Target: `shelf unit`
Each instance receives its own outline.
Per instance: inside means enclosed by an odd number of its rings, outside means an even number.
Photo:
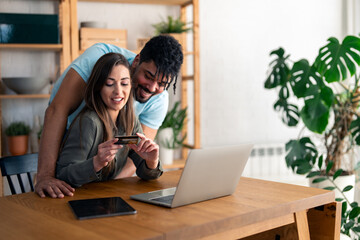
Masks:
[[[28,51],[54,51],[59,52],[60,64],[59,68],[61,74],[70,63],[71,63],[70,40],[70,0],[47,0],[50,1],[54,1],[58,2],[59,16],[59,22],[60,36],[61,44],[0,44],[0,51],[4,49]],[[48,98],[51,96],[48,94],[20,94],[8,95],[0,94],[0,155],[3,156],[2,145],[3,147],[2,124],[2,114],[1,101],[9,99],[37,99]],[[1,77],[1,71],[0,73],[0,79]]]
[[[24,98],[29,99],[37,99],[46,98],[44,99],[50,98],[50,94],[20,94],[22,95],[14,94],[10,95],[10,94],[8,95],[0,95],[0,99],[26,99]]]
[[[173,5],[180,6],[180,19],[185,22],[187,22],[187,7],[192,5],[192,19],[193,25],[192,32],[193,36],[192,47],[193,51],[190,52],[184,51],[184,63],[181,72],[182,77],[181,86],[181,104],[183,109],[189,105],[187,98],[190,93],[188,89],[188,81],[193,81],[194,88],[193,95],[194,123],[194,144],[191,145],[187,144],[191,148],[200,148],[201,143],[200,138],[200,79],[199,56],[199,0],[70,0],[70,9],[71,21],[70,25],[71,33],[71,56],[73,60],[79,55],[79,34],[77,12],[77,5],[78,1],[85,2],[105,2],[135,4],[146,4],[169,5]],[[193,55],[193,74],[189,75],[188,72],[186,58],[189,55]],[[177,166],[183,166],[184,163],[187,156],[187,149],[183,148],[182,153],[182,160],[177,161]],[[183,130],[183,134],[189,130],[187,124]],[[183,49],[187,49],[186,39],[183,44]],[[185,143],[189,142],[186,138]]]

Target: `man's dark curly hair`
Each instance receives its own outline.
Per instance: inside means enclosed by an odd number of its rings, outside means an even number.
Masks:
[[[157,68],[155,75],[163,74],[162,82],[163,78],[167,79],[165,86],[165,88],[167,91],[173,81],[174,81],[173,86],[174,94],[176,87],[177,79],[181,66],[183,62],[183,58],[182,47],[176,39],[171,36],[167,35],[160,35],[152,38],[148,41],[140,53],[140,63],[154,61]]]

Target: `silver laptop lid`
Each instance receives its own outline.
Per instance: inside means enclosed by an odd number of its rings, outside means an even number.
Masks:
[[[253,144],[244,144],[243,145],[233,146],[217,147],[206,149],[196,149],[192,150],[188,158],[180,179],[171,207],[175,207],[215,198],[232,194],[235,190],[250,154]]]

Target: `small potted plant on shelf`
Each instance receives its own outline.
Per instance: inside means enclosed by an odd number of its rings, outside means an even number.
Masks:
[[[27,153],[28,149],[28,139],[30,131],[30,127],[26,124],[24,122],[18,121],[19,122],[14,122],[9,125],[5,130],[5,133],[7,137],[9,149],[11,155],[22,155]]]
[[[184,40],[184,37],[183,33],[185,33],[191,30],[193,28],[187,27],[188,24],[181,21],[180,18],[176,19],[175,20],[172,16],[168,16],[167,21],[162,21],[156,24],[151,25],[155,28],[155,34],[157,35],[164,34],[168,34],[172,36],[179,41],[180,44],[183,44]]]
[[[178,109],[181,102],[176,102],[171,110],[167,114],[163,122],[158,131],[156,138],[158,143],[160,147],[160,161],[165,165],[172,164],[174,155],[174,150],[182,146],[184,141],[186,137],[186,133],[184,136],[180,137],[185,121],[187,108],[182,109]]]
[[[290,140],[286,145],[286,163],[296,174],[305,174],[315,184],[326,182],[325,189],[332,190],[337,190],[336,200],[342,202],[342,209],[341,232],[346,235],[355,234],[358,238],[360,230],[359,221],[360,208],[354,198],[347,195],[355,183],[355,176],[350,183],[340,186],[339,179],[343,176],[354,174],[355,167],[355,151],[360,142],[360,114],[358,109],[360,97],[359,81],[360,75],[358,70],[360,63],[360,39],[355,36],[346,36],[341,44],[335,37],[328,38],[328,43],[319,49],[319,53],[312,65],[307,59],[292,62],[282,47],[270,53],[276,58],[270,63],[269,73],[265,83],[265,89],[278,89],[278,99],[274,105],[274,109],[280,112],[284,123],[288,126],[297,126],[301,120],[304,126],[297,139]]]

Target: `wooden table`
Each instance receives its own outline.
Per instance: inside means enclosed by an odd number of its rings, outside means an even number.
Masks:
[[[21,194],[0,198],[0,239],[7,239],[135,239],[234,239],[238,238],[251,239],[311,239],[331,239],[339,239],[340,227],[340,214],[341,206],[334,202],[334,192],[324,190],[242,177],[236,191],[233,195],[176,208],[170,209],[131,200],[129,195],[175,186],[180,176],[180,171],[166,172],[159,180],[145,182],[136,177],[100,183],[87,184],[80,188],[76,189],[75,196],[62,199],[40,198],[34,193]],[[136,209],[138,213],[133,215],[83,220],[79,221],[74,216],[67,203],[70,200],[112,196],[120,196]]]

